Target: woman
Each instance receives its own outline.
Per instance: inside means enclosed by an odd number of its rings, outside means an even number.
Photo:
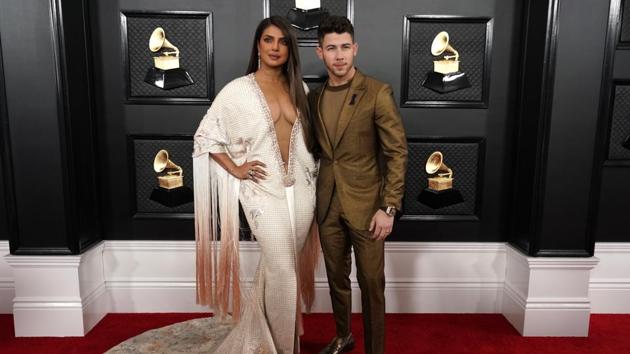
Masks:
[[[301,300],[309,307],[313,300],[313,270],[319,250],[315,232],[309,232],[313,223],[317,166],[313,157],[314,143],[305,90],[301,75],[296,40],[287,21],[281,17],[273,16],[262,21],[256,31],[247,74],[228,83],[217,96],[196,132],[194,149],[195,217],[197,248],[197,302],[213,306],[216,315],[224,317],[231,299],[233,318],[237,324],[221,345],[217,352],[240,353],[292,353],[300,351],[298,337],[301,332]],[[246,296],[242,312],[240,306],[238,247],[239,223],[239,200],[252,232],[261,247],[261,257],[251,293]],[[221,242],[219,256],[211,251],[219,229]]]

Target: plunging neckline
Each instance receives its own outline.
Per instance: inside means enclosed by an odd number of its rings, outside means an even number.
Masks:
[[[299,110],[296,109],[296,118],[292,125],[289,142],[288,150],[287,163],[282,158],[278,137],[275,126],[267,100],[262,90],[255,77],[255,73],[250,73],[249,76],[264,112],[265,117],[268,124],[268,130],[272,137],[272,144],[276,161],[282,174],[282,181],[286,188],[293,185],[295,180],[293,171],[294,163],[294,141],[297,134],[300,120],[300,115]]]

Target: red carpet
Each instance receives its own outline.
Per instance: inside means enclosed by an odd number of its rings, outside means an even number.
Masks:
[[[389,314],[386,321],[387,335],[386,349],[388,353],[550,353],[558,354],[567,353],[630,353],[630,315],[591,315],[590,338],[522,338],[500,314]],[[85,337],[47,338],[14,338],[13,319],[11,315],[0,315],[0,353],[101,353],[122,341],[147,330],[190,319],[207,316],[206,314],[109,314]],[[328,314],[312,314],[305,317],[306,334],[302,338],[302,353],[317,353],[334,334],[332,316]],[[353,331],[358,343],[355,353],[363,353],[361,317],[356,314],[353,318]]]

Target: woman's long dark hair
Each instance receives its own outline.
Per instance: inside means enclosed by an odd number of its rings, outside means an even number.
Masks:
[[[300,65],[299,53],[297,44],[297,40],[288,21],[282,17],[278,16],[272,16],[261,21],[256,30],[253,42],[249,63],[247,70],[247,74],[253,73],[258,70],[259,62],[258,44],[265,29],[271,25],[275,26],[281,30],[285,38],[289,50],[287,62],[283,66],[283,73],[287,80],[289,87],[289,92],[292,102],[299,111],[301,115],[301,119],[305,141],[308,149],[313,155],[318,155],[318,151],[316,141],[314,135],[314,129],[313,120],[310,113],[308,102],[303,86],[303,82]]]

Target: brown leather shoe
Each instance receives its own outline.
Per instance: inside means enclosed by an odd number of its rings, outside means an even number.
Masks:
[[[348,336],[344,337],[336,337],[323,349],[318,354],[337,354],[350,351],[354,349],[355,345],[355,341],[351,332]]]

